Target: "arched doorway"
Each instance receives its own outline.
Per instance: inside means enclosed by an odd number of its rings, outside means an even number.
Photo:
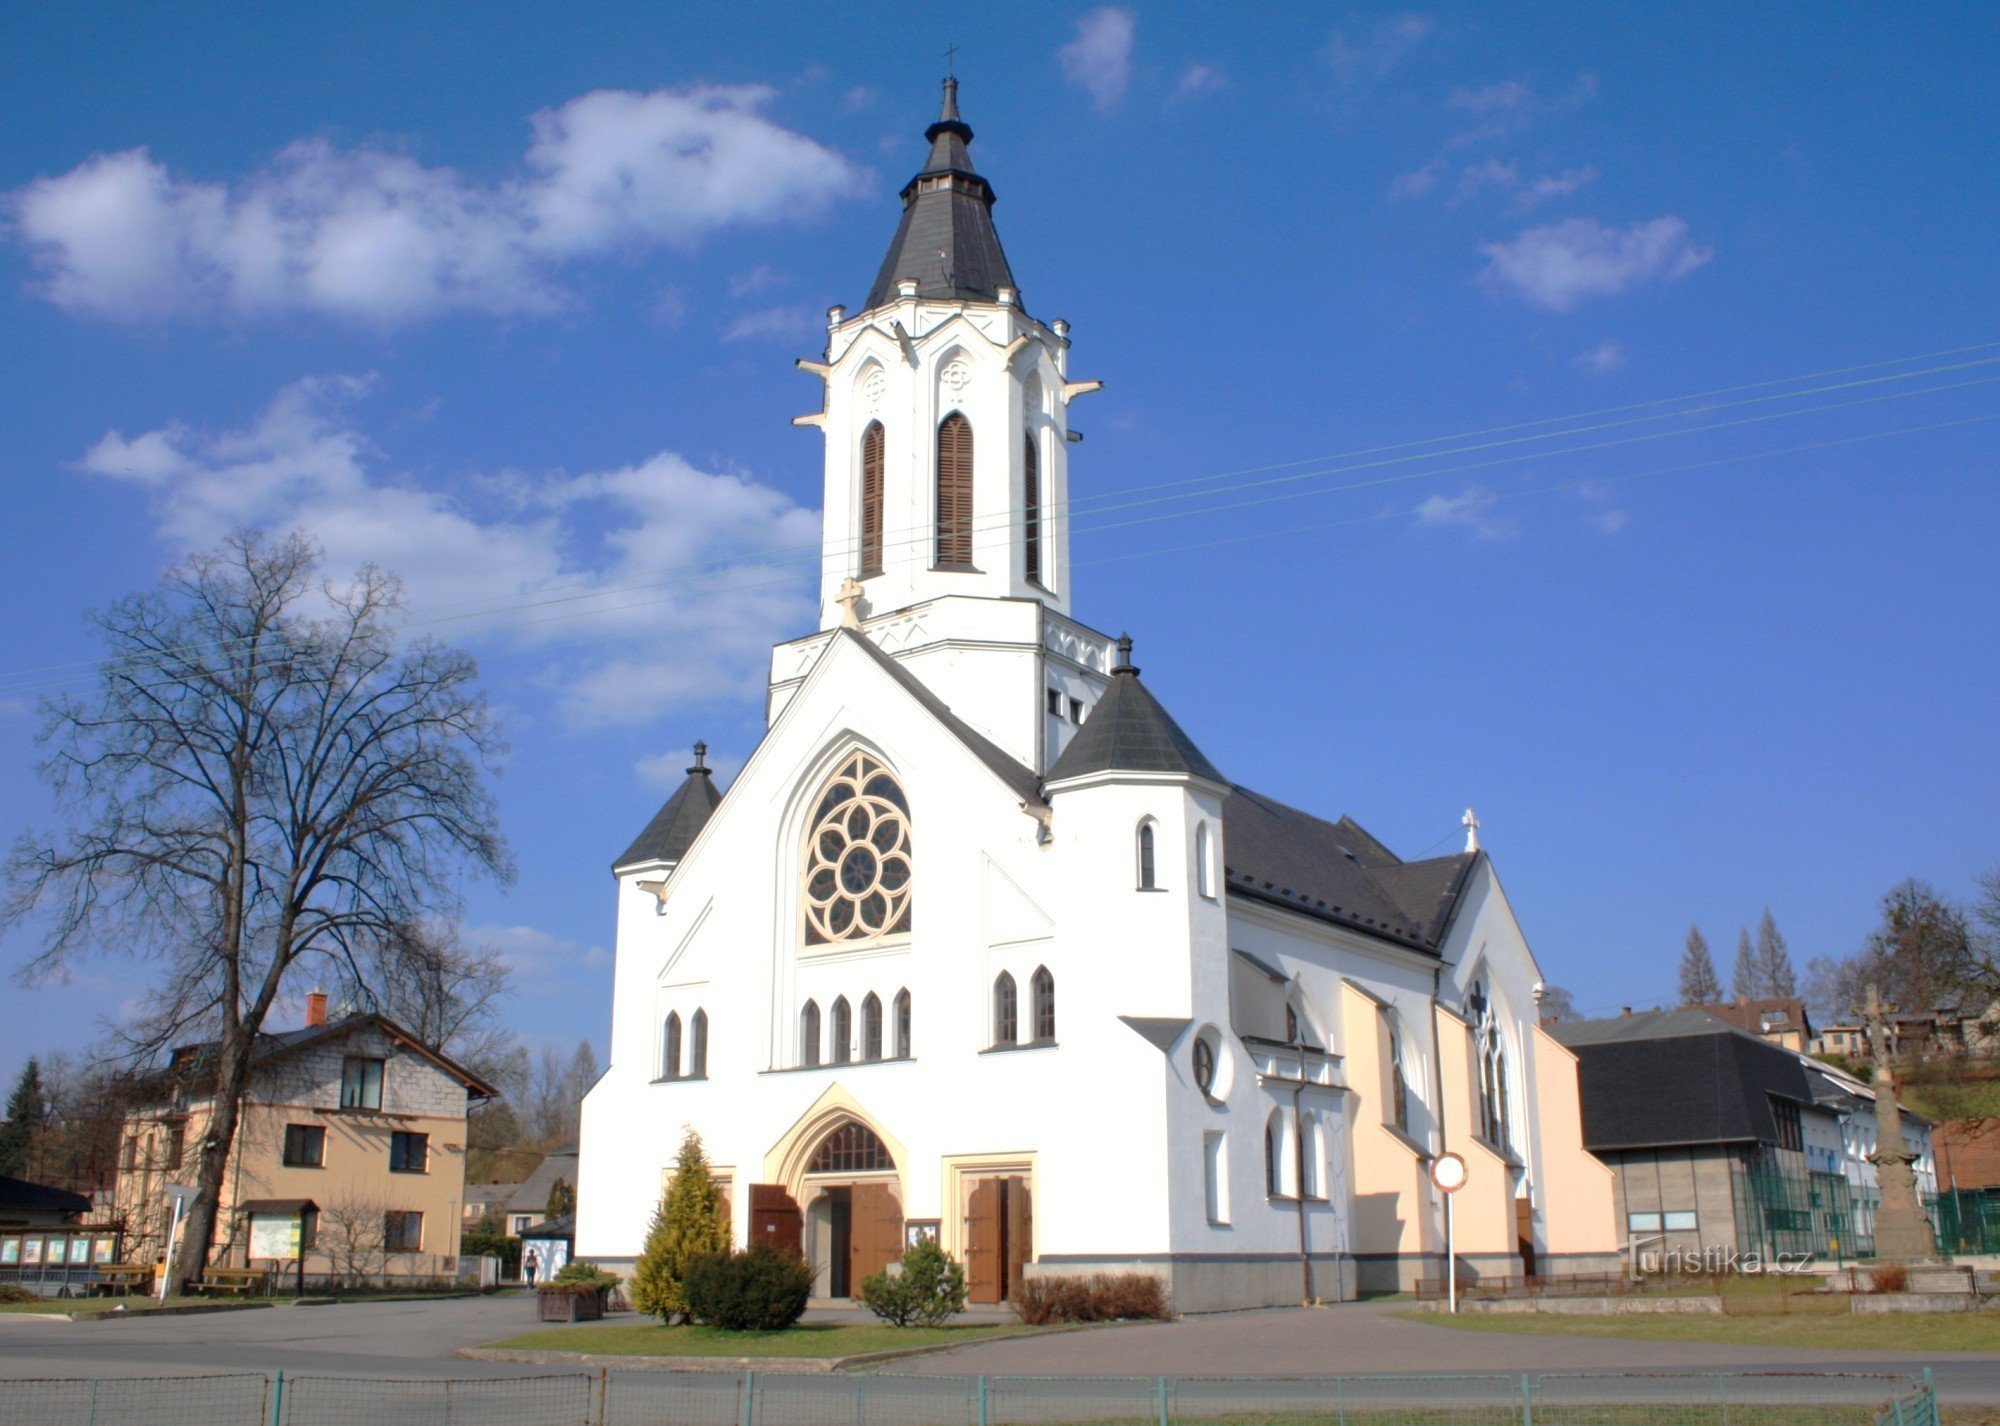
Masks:
[[[851,1118],[835,1126],[818,1144],[805,1168],[800,1198],[803,1208],[804,1252],[816,1271],[816,1292],[831,1298],[858,1298],[862,1281],[900,1259],[903,1249],[903,1215],[899,1180],[892,1154],[879,1136],[865,1124]]]

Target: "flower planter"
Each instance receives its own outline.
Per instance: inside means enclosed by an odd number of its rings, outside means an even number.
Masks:
[[[540,1322],[573,1323],[600,1320],[603,1315],[603,1295],[595,1288],[584,1292],[541,1290],[537,1292]]]

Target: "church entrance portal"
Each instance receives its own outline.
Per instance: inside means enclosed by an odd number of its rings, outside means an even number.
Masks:
[[[979,1178],[972,1182],[966,1224],[966,1255],[969,1300],[984,1303],[1017,1300],[1023,1267],[1030,1257],[1032,1238],[1032,1209],[1028,1180],[1022,1176]]]
[[[862,1282],[902,1258],[904,1221],[895,1162],[880,1137],[862,1123],[850,1120],[837,1125],[816,1147],[806,1167],[799,1195],[805,1209],[799,1219],[803,1252],[815,1270],[815,1295],[834,1298],[858,1298]]]

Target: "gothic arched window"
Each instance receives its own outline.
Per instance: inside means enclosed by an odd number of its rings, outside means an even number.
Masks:
[[[1157,890],[1155,847],[1155,823],[1149,818],[1141,822],[1137,831],[1138,888],[1142,890]]]
[[[1195,848],[1198,893],[1205,898],[1213,899],[1215,895],[1213,869],[1213,833],[1209,824],[1204,820],[1197,825]]]
[[[993,995],[993,1041],[995,1045],[1010,1045],[1018,1042],[1018,1003],[1016,983],[1010,973],[1003,971],[995,981]]]
[[[883,1018],[881,1000],[871,991],[865,998],[862,1004],[861,1058],[865,1061],[878,1061],[882,1058],[883,1036]]]
[[[894,1003],[895,1026],[894,1039],[894,1054],[897,1059],[909,1059],[912,1052],[912,1001],[909,991],[905,989],[898,993]]]
[[[822,792],[809,829],[805,859],[804,934],[807,945],[860,940],[909,932],[911,923],[911,844],[907,800],[895,778],[868,754],[856,752],[844,758]]]
[[[687,1072],[687,1078],[706,1078],[706,1061],[709,1023],[705,1010],[698,1008],[691,1020]]]
[[[1031,979],[1031,1002],[1033,1017],[1033,1038],[1038,1041],[1052,1041],[1055,1037],[1055,989],[1052,974],[1044,967],[1039,967]]]
[[[1274,1110],[1268,1120],[1265,1133],[1265,1164],[1267,1196],[1279,1197],[1284,1195],[1284,1122],[1282,1112]]]
[[[1042,582],[1041,540],[1042,503],[1038,448],[1035,433],[1032,428],[1024,432],[1024,493],[1023,516],[1025,573],[1027,580],[1038,584]]]
[[[682,1023],[677,1012],[670,1012],[666,1018],[663,1031],[661,1078],[672,1079],[680,1077],[682,1037]]]
[[[936,515],[937,519],[936,564],[942,568],[970,568],[972,556],[973,435],[971,425],[962,413],[954,411],[939,424],[937,435]]]
[[[1506,1064],[1498,1017],[1482,980],[1474,980],[1467,997],[1467,1006],[1474,1029],[1479,1083],[1480,1136],[1490,1144],[1502,1149],[1509,1147],[1509,1109]]]
[[[851,1008],[846,998],[842,995],[833,1002],[829,1018],[829,1060],[836,1065],[850,1063],[852,1056],[852,1031]]]
[[[815,1001],[808,1000],[802,1010],[800,1017],[800,1063],[805,1066],[818,1066],[821,1061],[820,1011]]]
[[[860,485],[859,571],[862,578],[878,575],[883,571],[883,523],[884,501],[885,432],[880,421],[872,421],[863,432],[860,447]]]

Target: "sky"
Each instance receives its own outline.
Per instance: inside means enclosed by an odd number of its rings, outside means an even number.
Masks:
[[[1406,857],[1454,848],[1469,806],[1545,973],[1590,1013],[1671,1001],[1684,933],[1698,922],[1721,961],[1768,905],[1798,960],[1856,949],[1891,884],[1916,874],[1959,896],[2000,861],[1995,610],[2000,607],[2000,388],[1998,11],[1990,6],[1260,6],[1081,5],[796,7],[77,4],[0,13],[0,530],[0,837],[53,824],[36,763],[37,699],[89,687],[87,615],[239,526],[307,531],[341,571],[371,560],[405,577],[413,621],[475,652],[512,748],[496,789],[519,880],[470,890],[468,926],[514,968],[513,1023],[532,1040],[606,1039],[615,856],[678,783],[697,737],[728,776],[757,741],[769,645],[811,630],[822,447],[788,419],[819,402],[793,359],[819,355],[827,306],[861,302],[920,160],[948,44],[1003,241],[1030,312],[1072,323],[1071,374],[1106,386],[1074,408],[1075,614],[1134,639],[1147,682],[1230,778],[1331,818],[1347,812]],[[107,954],[57,984],[0,984],[0,1060],[85,1045],[144,993],[148,968]],[[10,971],[36,948],[20,933],[0,945]]]

